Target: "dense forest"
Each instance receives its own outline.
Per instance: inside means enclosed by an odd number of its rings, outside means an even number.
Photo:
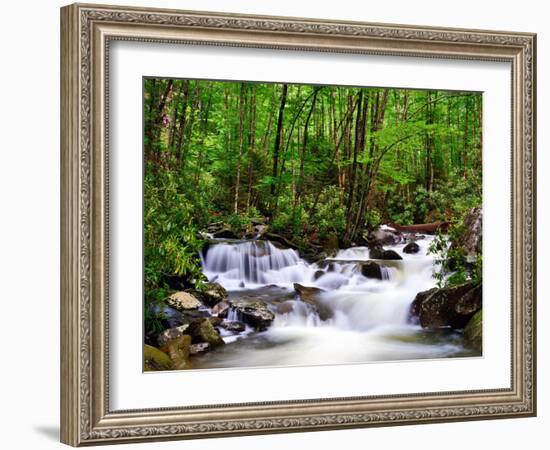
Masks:
[[[369,233],[382,224],[396,225],[433,224],[446,230],[459,229],[471,208],[481,205],[482,185],[482,97],[481,93],[406,89],[213,81],[150,78],[144,80],[144,215],[146,300],[150,301],[167,296],[167,278],[180,277],[184,286],[196,288],[205,280],[198,255],[213,233],[220,237],[244,238],[268,229],[272,237],[306,255],[329,255],[339,249],[366,244]]]

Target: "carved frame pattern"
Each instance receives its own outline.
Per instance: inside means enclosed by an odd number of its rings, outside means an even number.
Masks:
[[[533,416],[536,410],[535,287],[535,219],[535,72],[536,36],[531,34],[357,23],[341,23],[316,20],[85,5],[72,5],[62,9],[62,350],[62,442],[74,445],[245,434],[319,430],[323,429],[508,417]],[[107,220],[108,199],[103,189],[107,181],[105,156],[96,153],[106,151],[104,139],[108,132],[103,101],[108,83],[100,79],[108,60],[108,46],[111,39],[132,39],[141,41],[183,42],[220,45],[429,57],[511,61],[513,66],[513,164],[515,168],[512,190],[515,195],[513,210],[514,275],[512,385],[510,390],[425,394],[363,398],[280,402],[237,405],[242,411],[225,413],[223,404],[206,407],[208,420],[185,408],[151,411],[111,412],[108,407],[107,335],[106,328],[108,309],[105,293],[108,277],[104,265],[108,248],[104,232]],[[358,402],[355,410],[343,409],[342,403]],[[285,406],[292,406],[292,413],[284,413]]]

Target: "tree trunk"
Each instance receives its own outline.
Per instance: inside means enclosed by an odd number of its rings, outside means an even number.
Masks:
[[[253,155],[255,150],[256,128],[256,96],[257,86],[254,84],[252,87],[250,106],[249,134],[248,151],[248,165],[247,169],[248,175],[247,198],[247,211],[251,210],[250,209],[252,195],[253,175]]]
[[[271,191],[270,192],[272,197],[274,197],[276,193],[276,181],[278,177],[278,172],[279,154],[281,146],[283,135],[284,107],[285,108],[287,96],[288,86],[287,84],[283,84],[279,109],[278,117],[276,134],[274,146],[273,157],[273,163]]]
[[[239,151],[237,161],[236,171],[236,175],[233,210],[236,215],[238,213],[239,195],[240,182],[241,170],[241,163],[243,151],[244,135],[244,117],[245,105],[244,107],[245,99],[245,83],[241,83],[240,95],[239,102]]]

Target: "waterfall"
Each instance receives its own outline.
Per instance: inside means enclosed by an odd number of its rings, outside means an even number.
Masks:
[[[421,250],[415,254],[403,253],[405,243],[385,247],[398,253],[403,260],[375,260],[381,267],[382,279],[367,278],[362,273],[362,265],[369,260],[369,252],[366,246],[340,250],[336,256],[316,264],[307,263],[293,249],[281,249],[267,241],[238,241],[213,243],[202,257],[203,271],[208,278],[222,284],[229,292],[229,296],[244,301],[248,299],[265,301],[276,317],[267,330],[255,334],[250,326],[244,334],[223,336],[226,343],[233,343],[210,355],[210,359],[196,361],[206,367],[248,367],[274,365],[292,365],[357,362],[442,357],[457,355],[464,350],[452,335],[445,337],[425,333],[420,327],[408,321],[409,308],[417,293],[435,287],[433,271],[436,266],[433,256],[427,251],[433,237],[427,236],[417,242]],[[314,294],[313,302],[309,303],[294,295],[293,283],[319,288],[322,292]],[[237,310],[231,307],[227,321],[242,320]],[[323,321],[318,313],[320,307],[331,312]]]
[[[407,254],[402,251],[405,243],[390,247],[404,259],[400,260],[376,261],[381,265],[382,280],[365,278],[361,273],[361,262],[370,260],[367,247],[357,247],[341,250],[324,264],[310,264],[303,260],[295,250],[277,248],[272,242],[259,240],[236,242],[222,242],[211,245],[202,259],[204,272],[210,280],[215,280],[231,291],[260,288],[273,285],[290,291],[295,283],[316,287],[326,291],[319,295],[319,301],[335,313],[328,321],[320,321],[314,309],[303,307],[302,301],[295,302],[294,308],[275,321],[274,327],[296,326],[309,327],[335,327],[348,330],[369,330],[377,327],[407,324],[409,307],[417,293],[435,286],[435,281],[432,276],[434,260],[427,250],[432,238],[427,237],[418,243],[421,250],[416,254]]]
[[[248,287],[282,283],[290,285],[294,282],[304,281],[304,273],[313,276],[312,269],[301,259],[295,250],[278,248],[269,241],[256,240],[245,242],[223,242],[211,246],[206,254],[201,256],[204,272],[209,279],[214,279],[230,290],[236,290]]]

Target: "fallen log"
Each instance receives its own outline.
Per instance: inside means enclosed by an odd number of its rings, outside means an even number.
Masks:
[[[447,232],[452,222],[437,221],[439,222],[428,223],[424,224],[402,225],[397,224],[393,222],[390,222],[386,225],[400,232],[404,232],[425,233],[432,234],[439,231]]]

